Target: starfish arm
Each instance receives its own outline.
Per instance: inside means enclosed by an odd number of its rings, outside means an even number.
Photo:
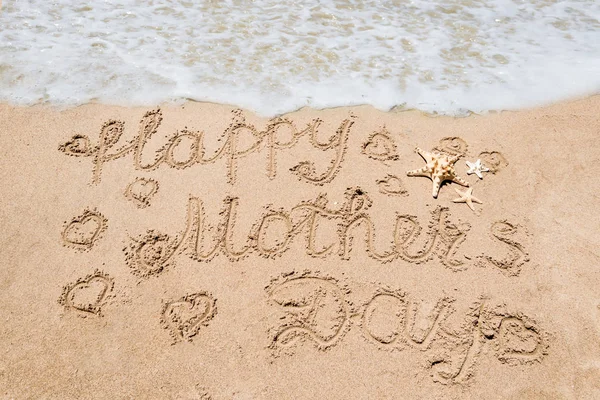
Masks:
[[[469,198],[465,201],[466,203],[472,211],[475,211],[475,209],[472,203],[471,198]]]
[[[434,198],[437,198],[440,188],[442,181],[440,177],[438,176],[434,176],[433,178],[432,176],[433,183],[432,194]]]
[[[483,174],[482,176],[481,170],[478,169],[474,171],[476,175],[477,175],[479,179],[483,179]]]
[[[453,164],[459,160],[461,156],[462,155],[455,155],[453,156],[449,156],[448,159],[451,164]]]
[[[484,172],[488,172],[490,171],[489,168],[486,167],[482,165],[480,169],[480,171]]]
[[[422,168],[410,171],[407,171],[407,176],[421,176],[430,177],[430,172],[429,172],[427,167],[424,167]]]
[[[468,187],[471,185],[466,181],[459,177],[455,175],[451,178],[452,181],[457,183],[463,186]]]
[[[475,212],[475,209],[473,205],[473,202],[481,204],[483,203],[478,199],[472,196],[472,193],[473,189],[471,188],[467,189],[464,193],[455,188],[455,190],[460,196],[460,198],[453,199],[452,201],[456,203],[466,203],[471,210]]]
[[[415,151],[428,163],[432,161],[432,157],[431,153],[425,151],[418,147],[417,147]]]

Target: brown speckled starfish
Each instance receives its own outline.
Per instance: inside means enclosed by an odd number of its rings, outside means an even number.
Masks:
[[[433,182],[432,196],[436,199],[442,182],[447,180],[455,182],[463,186],[468,187],[469,183],[456,175],[453,165],[460,157],[460,155],[454,156],[449,155],[436,152],[426,152],[419,148],[416,148],[416,152],[426,161],[426,166],[420,169],[406,172],[408,176],[420,176],[429,177]]]

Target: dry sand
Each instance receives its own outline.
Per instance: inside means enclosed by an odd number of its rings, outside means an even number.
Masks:
[[[600,398],[600,201],[595,187],[600,173],[600,96],[540,109],[461,118],[433,117],[416,112],[380,112],[366,106],[319,111],[304,109],[273,121],[224,105],[191,103],[154,109],[88,105],[60,112],[46,107],[0,107],[1,184],[0,277],[0,396],[4,398],[374,399],[445,398],[501,399],[506,398]],[[407,176],[406,171],[425,166],[415,147],[463,156],[454,165],[457,175],[468,181],[481,204],[454,203],[462,186],[447,181],[433,199],[431,179]],[[481,179],[467,173],[466,161],[479,159],[492,170]]]

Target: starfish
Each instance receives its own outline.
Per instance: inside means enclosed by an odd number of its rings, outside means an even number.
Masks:
[[[420,176],[429,177],[433,182],[432,196],[436,199],[443,181],[447,180],[455,182],[463,186],[468,187],[469,183],[456,175],[453,165],[460,157],[460,155],[453,156],[436,152],[426,152],[419,148],[416,148],[416,152],[426,161],[426,166],[420,169],[406,172],[408,176]]]
[[[468,175],[475,173],[479,178],[479,179],[483,179],[482,171],[483,172],[487,172],[491,171],[488,168],[481,164],[481,160],[477,159],[476,163],[472,163],[468,161],[466,161],[466,163],[469,168],[467,172]]]
[[[471,210],[475,211],[473,204],[473,202],[480,204],[483,204],[482,201],[472,195],[473,189],[474,188],[469,188],[464,192],[462,192],[455,188],[455,190],[461,197],[453,200],[453,202],[458,203],[466,203],[471,209]]]

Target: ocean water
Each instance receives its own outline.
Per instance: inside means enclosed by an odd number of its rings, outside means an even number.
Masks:
[[[89,2],[66,0],[4,0],[0,14],[0,101],[21,104],[47,103],[70,106],[92,101],[123,105],[146,105],[188,99],[225,103],[247,108],[264,115],[274,115],[308,106],[319,108],[349,105],[370,104],[383,111],[398,106],[451,115],[528,107],[600,92],[600,0],[378,0],[308,0],[304,1],[244,0],[108,0]]]

